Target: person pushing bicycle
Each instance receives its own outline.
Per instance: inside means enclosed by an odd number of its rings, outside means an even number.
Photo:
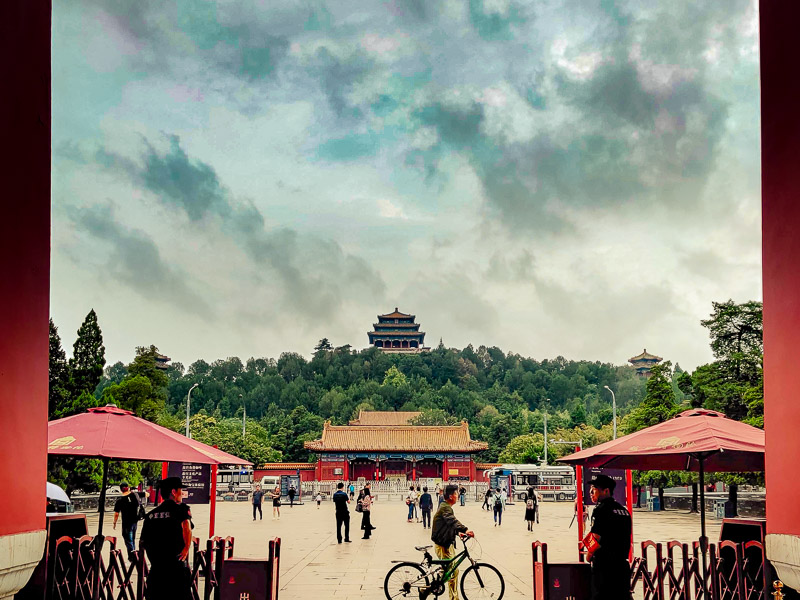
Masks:
[[[456,518],[452,507],[459,500],[459,491],[458,486],[449,484],[444,489],[444,501],[439,507],[433,519],[431,540],[435,543],[435,552],[440,559],[452,559],[456,554],[455,541],[458,534],[462,533],[470,537],[474,537],[474,533],[470,530]],[[458,572],[456,569],[448,581],[449,600],[458,600],[457,581]]]

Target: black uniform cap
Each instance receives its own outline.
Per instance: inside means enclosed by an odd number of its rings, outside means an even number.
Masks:
[[[166,494],[170,492],[175,489],[180,489],[185,487],[180,477],[167,477],[160,482],[159,486],[162,494]]]
[[[590,485],[595,487],[598,489],[607,489],[612,492],[613,492],[616,486],[616,481],[610,477],[606,475],[602,474],[598,474],[589,483]]]

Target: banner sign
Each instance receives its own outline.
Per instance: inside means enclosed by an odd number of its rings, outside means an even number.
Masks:
[[[612,469],[593,467],[585,467],[583,474],[583,484],[584,488],[583,497],[583,501],[585,505],[593,505],[590,494],[590,482],[598,475],[602,474],[608,476],[616,482],[612,497],[623,506],[627,506],[626,501],[626,471],[622,469]]]
[[[183,502],[187,504],[208,504],[210,501],[210,465],[204,464],[182,463],[169,462],[168,465],[168,477],[180,477],[185,487],[184,491],[186,495]]]

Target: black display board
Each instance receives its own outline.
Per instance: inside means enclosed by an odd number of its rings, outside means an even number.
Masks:
[[[179,463],[170,462],[168,465],[168,477],[180,477],[185,487],[186,496],[183,501],[187,504],[209,504],[210,500],[210,465],[205,464]]]

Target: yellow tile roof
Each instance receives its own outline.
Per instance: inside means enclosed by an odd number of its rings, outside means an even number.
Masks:
[[[363,425],[351,426],[333,426],[326,422],[323,430],[322,439],[304,442],[304,447],[315,452],[362,452],[366,451],[381,452],[475,452],[489,448],[487,443],[471,440],[467,423],[463,422],[456,426],[367,426]]]
[[[414,411],[373,411],[361,410],[357,419],[349,422],[350,425],[377,425],[381,426],[402,425],[408,425],[410,420],[420,415],[422,412]]]

